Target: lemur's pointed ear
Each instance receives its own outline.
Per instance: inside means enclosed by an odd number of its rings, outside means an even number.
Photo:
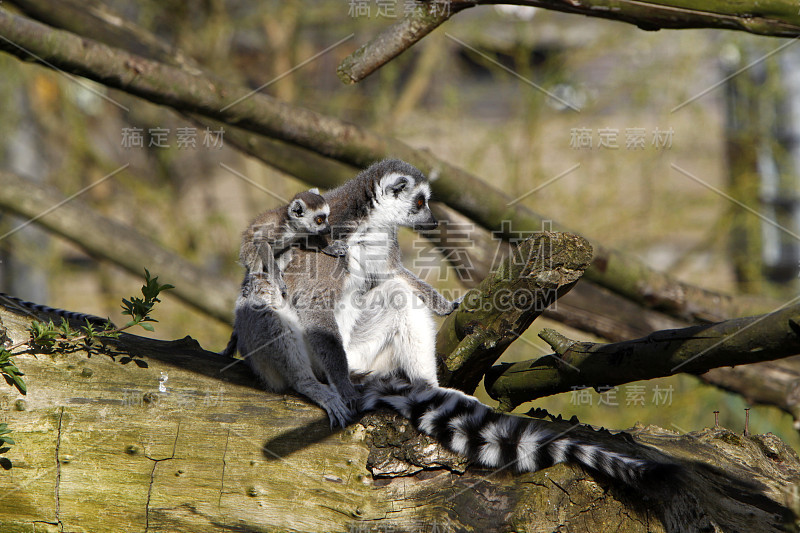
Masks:
[[[401,174],[392,173],[386,176],[381,179],[381,186],[384,194],[392,194],[395,198],[409,185],[409,178]]]
[[[305,202],[301,199],[294,199],[289,205],[288,212],[289,216],[295,218],[302,218],[306,211],[306,206]]]
[[[310,188],[308,192],[319,195],[320,193],[319,189],[315,187],[316,188]]]

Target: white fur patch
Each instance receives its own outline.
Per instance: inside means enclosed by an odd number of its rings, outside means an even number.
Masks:
[[[541,431],[528,427],[523,432],[517,445],[517,459],[518,461],[517,468],[522,471],[526,471],[530,472],[538,470],[539,455],[541,450],[541,443],[547,438],[547,434]]]
[[[434,422],[437,417],[446,415],[452,412],[458,403],[459,398],[454,395],[449,395],[443,403],[439,406],[428,410],[420,417],[419,428],[423,433],[430,435],[435,431]]]
[[[595,446],[586,444],[582,444],[577,447],[575,452],[575,456],[582,461],[582,463],[591,468],[596,468],[596,455],[600,450]]]
[[[449,422],[449,426],[454,430],[450,444],[451,449],[457,453],[467,456],[469,439],[464,427],[471,415],[463,414],[454,418]]]
[[[488,466],[500,466],[501,456],[500,443],[508,439],[513,422],[510,418],[505,417],[490,423],[480,431],[482,437],[487,443],[480,447],[479,455],[479,461]]]
[[[565,439],[560,439],[550,443],[550,448],[552,455],[553,463],[559,463],[567,461],[566,453],[571,445],[569,441]]]
[[[485,466],[495,467],[500,466],[500,450],[498,446],[492,443],[488,443],[481,446],[477,459],[479,463]]]

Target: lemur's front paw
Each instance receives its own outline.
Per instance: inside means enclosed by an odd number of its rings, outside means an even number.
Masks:
[[[280,280],[278,284],[279,289],[281,294],[281,296],[283,299],[288,301],[288,288],[283,280]]]
[[[451,313],[457,310],[460,306],[465,296],[466,295],[462,295],[462,296],[452,302],[451,301],[452,308],[450,312]]]
[[[324,254],[335,257],[341,257],[347,254],[348,249],[348,245],[342,240],[336,240],[331,243],[325,248],[321,250]]]

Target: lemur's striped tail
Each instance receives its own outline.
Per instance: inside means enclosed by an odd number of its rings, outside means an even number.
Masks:
[[[361,407],[366,410],[387,406],[408,418],[419,431],[436,439],[451,451],[465,456],[481,466],[493,468],[508,468],[518,472],[536,471],[561,462],[573,462],[633,486],[671,470],[673,466],[644,459],[637,459],[573,438],[566,432],[558,432],[547,422],[498,413],[474,398],[454,389],[435,387],[423,382],[410,382],[404,378],[392,377],[370,380],[365,384]]]
[[[10,307],[16,307],[29,314],[53,316],[62,317],[74,322],[84,324],[87,320],[94,326],[102,328],[109,324],[113,325],[109,319],[100,317],[93,315],[51,307],[41,304],[26,301],[16,297],[0,292],[0,304],[4,304]]]

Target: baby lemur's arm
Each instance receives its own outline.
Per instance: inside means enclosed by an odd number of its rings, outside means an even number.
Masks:
[[[258,272],[262,271],[268,275],[270,279],[275,282],[283,295],[287,294],[287,288],[285,284],[281,270],[275,259],[276,254],[268,239],[261,230],[256,230],[253,235],[252,239],[243,241],[240,251],[240,262],[247,268],[249,272]],[[277,245],[283,244],[278,241]]]

